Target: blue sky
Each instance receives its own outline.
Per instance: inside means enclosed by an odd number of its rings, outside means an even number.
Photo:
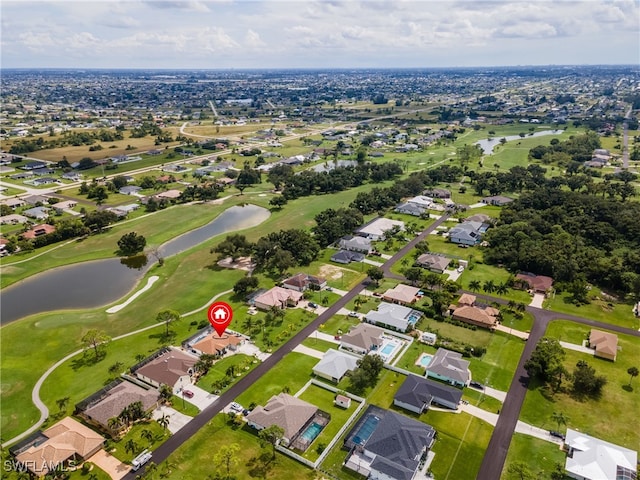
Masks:
[[[82,1],[64,0],[37,2],[17,0],[4,0],[0,3],[1,23],[1,67],[6,68],[46,68],[65,67],[88,68],[299,68],[424,67],[577,64],[640,64],[640,0],[593,0],[576,2],[563,0],[493,1],[471,0],[370,0],[358,1],[311,0],[299,1],[285,0],[147,1]]]

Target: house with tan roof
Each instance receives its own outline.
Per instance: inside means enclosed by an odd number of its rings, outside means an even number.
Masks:
[[[255,307],[262,310],[268,310],[274,306],[283,309],[289,306],[296,306],[303,297],[302,293],[297,291],[276,286],[252,299],[253,300]]]
[[[39,224],[21,234],[23,239],[33,239],[40,236],[52,233],[56,231],[56,227],[52,225],[48,224]]]
[[[282,287],[300,292],[304,292],[308,289],[315,290],[320,290],[326,286],[326,279],[319,277],[310,275],[303,273],[300,273],[288,278],[282,282]]]
[[[400,304],[405,305],[412,304],[416,302],[418,298],[419,288],[406,285],[402,284],[398,284],[393,288],[386,291],[382,296],[383,300],[388,302]]]
[[[476,296],[468,294],[463,294],[460,299],[457,306],[452,304],[449,308],[449,312],[454,320],[457,320],[491,330],[495,330],[498,323],[498,319],[500,314],[499,310],[493,307],[480,305],[476,305]]]
[[[341,336],[340,343],[340,348],[360,354],[365,354],[372,350],[376,350],[382,346],[384,329],[367,323],[359,324],[349,332]]]
[[[281,444],[286,446],[293,442],[306,425],[310,423],[315,416],[318,409],[316,406],[285,393],[281,393],[278,395],[272,396],[265,406],[258,406],[249,413],[246,418],[249,426],[257,430],[261,430],[274,425],[281,427],[285,431]]]
[[[451,261],[448,257],[438,254],[429,253],[425,253],[416,258],[416,265],[423,268],[427,269],[430,271],[442,274],[446,270],[449,265]]]
[[[553,283],[553,278],[528,272],[521,272],[516,275],[514,283],[514,287],[534,291],[532,292],[546,294],[551,290]]]
[[[129,381],[119,379],[108,387],[89,397],[76,405],[76,410],[77,414],[88,422],[101,428],[111,435],[117,434],[121,427],[117,429],[113,429],[109,424],[109,420],[120,415],[125,408],[136,402],[141,402],[144,412],[154,409],[158,405],[159,397],[159,392],[155,388],[149,387],[145,388],[138,384],[133,383]]]
[[[166,348],[132,368],[132,372],[141,380],[158,388],[164,383],[174,389],[180,383],[190,383],[190,379],[194,372],[194,366],[198,359],[197,357],[174,348]]]
[[[617,335],[610,333],[594,329],[592,329],[589,338],[589,347],[595,350],[594,356],[607,359],[613,361],[617,360],[616,359],[618,348],[618,339]]]
[[[38,433],[10,449],[11,453],[15,455],[16,460],[32,474],[38,477],[42,477],[59,466],[63,466],[73,461],[76,466],[92,456],[102,448],[104,441],[102,436],[70,417],[66,417],[46,430]]]
[[[198,355],[206,354],[213,355],[223,355],[229,351],[234,351],[245,342],[245,337],[234,332],[227,331],[221,336],[209,327],[202,333],[200,333],[185,342],[185,346]]]

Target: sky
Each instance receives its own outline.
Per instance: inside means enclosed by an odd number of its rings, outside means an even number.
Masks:
[[[36,2],[24,0],[1,0],[0,5],[1,28],[0,63],[1,68],[139,68],[180,69],[313,68],[416,68],[529,65],[640,64],[640,0],[590,0],[586,1],[548,0],[417,0],[223,0],[207,1],[185,0],[86,1],[62,0]]]

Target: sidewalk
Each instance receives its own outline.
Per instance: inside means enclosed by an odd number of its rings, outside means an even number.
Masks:
[[[527,340],[529,336],[529,333],[520,331],[521,330],[514,329],[501,324],[496,325],[496,330],[498,330],[508,334],[516,336],[523,339],[523,340]]]

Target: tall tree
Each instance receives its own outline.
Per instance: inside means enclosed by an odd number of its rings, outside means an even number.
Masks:
[[[100,357],[99,347],[109,342],[112,339],[105,332],[95,329],[91,329],[82,336],[81,341],[86,348],[93,348],[95,353],[95,357],[96,359]]]
[[[129,232],[121,237],[118,241],[117,244],[119,248],[119,254],[126,256],[132,256],[142,252],[146,245],[146,241],[145,236],[139,235],[135,232]]]
[[[284,437],[284,429],[279,426],[275,424],[263,429],[259,431],[258,435],[261,440],[266,443],[272,445],[272,458],[276,459],[275,458],[276,452],[276,446],[280,440]]]
[[[544,382],[550,381],[553,375],[557,371],[565,356],[565,352],[557,339],[548,337],[543,337],[538,342],[529,359],[525,362],[524,367],[530,377],[537,377]]]
[[[165,332],[165,336],[169,337],[169,325],[180,318],[180,315],[176,310],[167,309],[158,313],[156,317],[156,322],[163,322],[166,328]]]
[[[637,367],[633,366],[627,370],[627,372],[630,376],[629,387],[631,386],[631,382],[633,378],[639,375],[639,371]]]
[[[554,411],[551,416],[551,419],[557,423],[557,429],[560,430],[561,425],[562,425],[566,426],[569,419],[563,412],[559,411]]]
[[[384,277],[384,272],[380,267],[376,266],[372,266],[368,268],[366,272],[369,278],[374,282],[376,286],[379,285],[379,281],[383,279]]]
[[[219,448],[214,456],[213,461],[214,465],[218,468],[224,470],[225,474],[224,479],[231,479],[231,471],[238,465],[239,461],[238,454],[240,450],[240,446],[236,443],[231,443],[233,444],[224,445]]]

